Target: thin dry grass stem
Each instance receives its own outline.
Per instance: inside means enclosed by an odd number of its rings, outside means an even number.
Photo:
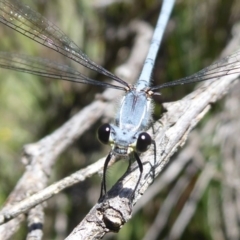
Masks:
[[[176,183],[171,189],[161,206],[155,218],[153,223],[147,232],[143,239],[144,240],[152,240],[159,239],[159,236],[162,232],[164,228],[165,228],[172,210],[176,205],[179,200],[180,197],[191,181],[193,176],[194,177],[198,170],[198,168],[193,164],[195,163],[189,163],[189,164],[186,168],[183,175],[178,179]]]
[[[172,240],[179,239],[179,236],[182,236],[183,233],[190,221],[194,214],[196,210],[197,205],[200,200],[205,192],[216,171],[215,167],[212,163],[207,163],[204,168],[199,177],[189,197],[187,202],[185,203],[183,208],[177,218],[173,226],[170,231],[169,235],[166,239]]]

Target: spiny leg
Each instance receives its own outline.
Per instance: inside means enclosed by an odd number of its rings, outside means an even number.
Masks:
[[[141,179],[143,170],[143,166],[141,161],[137,153],[135,152],[134,151],[134,156],[137,161],[140,172],[140,174],[138,180],[134,189],[131,197],[133,201],[135,192],[136,191]]]
[[[137,161],[139,167],[140,173],[138,180],[135,187],[133,191],[132,197],[132,201],[133,200],[135,192],[136,191],[139,184],[141,180],[143,169],[143,165],[140,158],[139,159],[139,155],[135,152],[134,151],[134,156]],[[155,177],[155,173],[156,157],[156,143],[153,139],[151,143],[152,145],[153,143],[154,149],[154,159],[153,174],[153,180]]]
[[[113,153],[111,152],[110,152],[107,157],[104,163],[103,172],[103,176],[101,184],[101,190],[99,200],[106,194],[106,173],[108,164],[110,161],[112,157]]]
[[[156,144],[155,140],[152,140],[152,143],[154,147],[154,164],[152,172],[153,172],[153,181],[155,178],[155,170],[157,159],[156,160],[157,156],[156,153],[157,155]]]

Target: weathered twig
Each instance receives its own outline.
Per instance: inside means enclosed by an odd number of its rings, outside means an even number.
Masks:
[[[194,213],[198,203],[205,191],[208,186],[209,183],[212,179],[216,171],[216,170],[215,166],[211,163],[209,163],[205,165],[205,167],[201,173],[190,196],[188,201],[185,204],[182,210],[174,224],[167,239],[172,239],[170,240],[178,239],[179,236],[181,236],[186,227],[193,216]]]
[[[158,213],[153,223],[147,232],[143,239],[144,240],[153,240],[158,239],[159,234],[160,234],[168,222],[169,216],[173,208],[177,203],[178,202],[180,197],[184,191],[191,181],[193,176],[195,175],[198,169],[193,163],[188,165],[185,171],[185,174],[179,178],[177,182],[174,186],[170,191],[160,208]]]

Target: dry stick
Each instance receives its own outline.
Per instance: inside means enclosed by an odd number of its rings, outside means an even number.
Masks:
[[[235,74],[230,76],[226,76],[221,79],[222,80],[206,82],[198,89],[180,101],[173,103],[163,104],[168,111],[163,116],[161,120],[163,126],[162,131],[158,131],[155,137],[155,141],[157,142],[157,158],[155,163],[154,157],[154,153],[150,150],[141,156],[143,164],[143,172],[140,184],[135,194],[134,203],[140,198],[154,179],[168,162],[170,157],[176,152],[178,147],[183,145],[190,131],[203,117],[210,108],[210,105],[225,95],[230,87],[238,79],[238,75]],[[132,191],[134,188],[139,175],[139,170],[135,162],[130,169],[108,193],[104,201],[97,204],[92,208],[88,214],[82,221],[73,231],[66,240],[81,239],[101,239],[108,231],[117,231],[131,218],[132,210],[132,204],[130,198]],[[158,122],[154,126],[155,130],[161,127]]]
[[[226,232],[227,239],[239,239],[240,234],[239,231],[238,222],[238,218],[235,200],[234,197],[234,192],[235,192],[232,186],[231,185],[233,184],[229,184],[229,179],[234,180],[232,179],[236,180],[234,170],[234,166],[232,163],[233,159],[226,158],[224,157],[223,169],[224,175],[224,179],[222,183],[222,189],[221,193],[222,199],[222,206],[223,220]],[[226,177],[227,174],[231,174],[227,176]]]
[[[41,240],[43,236],[43,231],[42,233],[44,218],[43,205],[39,204],[39,205],[29,211],[28,216],[29,214],[28,221],[28,229],[29,231],[26,240]]]
[[[109,89],[107,89],[103,94],[105,101],[96,100],[77,114],[52,134],[33,144],[30,144],[24,147],[24,154],[22,161],[27,165],[25,172],[10,195],[5,205],[2,210],[2,212],[8,211],[14,204],[39,191],[45,188],[53,167],[59,154],[61,153],[106,112],[106,109],[110,108],[117,96],[120,96],[121,92]],[[148,45],[152,36],[152,27],[142,22],[133,21],[129,27],[129,31],[136,33],[136,41],[130,56],[126,64],[118,69],[118,73],[121,77],[123,76],[130,82],[136,79],[145,58],[148,49]],[[8,239],[16,232],[19,227],[20,222],[24,219],[24,215],[20,215],[6,224],[0,226],[0,239]],[[3,215],[0,217],[0,221],[5,222],[6,218],[11,217],[10,215]],[[101,169],[100,165],[99,167],[97,171]]]
[[[197,181],[193,190],[190,195],[190,196],[188,200],[185,204],[182,210],[174,224],[167,239],[172,240],[179,239],[180,235],[181,236],[193,215],[197,206],[197,204],[201,198],[205,191],[209,183],[214,175],[216,171],[216,169],[214,165],[210,163],[206,164]]]
[[[94,174],[100,171],[103,167],[104,162],[105,158],[103,158],[85,168],[80,170],[61,180],[47,187],[35,194],[27,198],[16,204],[4,209],[0,214],[0,224],[4,223],[4,222],[17,216],[22,213],[24,213],[31,209],[33,207],[41,203],[55,195],[66,188],[83,181],[87,178],[91,177]]]
[[[236,167],[234,163],[233,155],[233,151],[235,151],[235,143],[231,142],[229,139],[230,136],[228,136],[230,132],[228,132],[221,141],[222,141],[222,146],[221,150],[223,157],[222,168],[223,174],[222,189],[221,193],[222,197],[222,208],[224,227],[225,225],[227,239],[239,239],[240,235],[238,224],[238,218],[236,206],[234,197],[235,190],[232,183],[233,181],[237,181]],[[234,134],[239,136],[237,133],[237,128],[232,128],[232,126],[230,131],[235,132],[230,135]],[[233,124],[229,123],[227,124],[229,127]]]
[[[187,167],[184,174],[178,179],[176,183],[171,189],[164,201],[161,205],[158,213],[155,218],[153,223],[143,238],[143,240],[153,240],[158,239],[159,234],[160,235],[167,223],[172,210],[179,200],[180,197],[191,181],[193,177],[197,172],[198,168],[193,164],[195,163],[190,163]]]

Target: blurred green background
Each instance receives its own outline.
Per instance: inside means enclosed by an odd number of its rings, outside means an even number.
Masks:
[[[0,201],[2,205],[24,171],[24,167],[20,161],[22,148],[25,144],[37,141],[59,127],[79,110],[93,100],[96,93],[103,90],[92,86],[81,85],[77,86],[67,82],[45,79],[25,74],[0,69],[0,165]],[[132,46],[134,36],[118,37],[117,33],[120,28],[124,29],[132,20],[137,19],[145,21],[154,27],[162,1],[144,0],[103,1],[73,0],[65,1],[27,0],[22,2],[30,6],[60,27],[89,57],[111,71],[125,61]],[[240,18],[240,3],[236,0],[179,0],[176,4],[155,66],[153,78],[155,84],[171,81],[191,74],[210,64],[219,57],[222,50],[231,38],[232,27]],[[95,177],[68,189],[48,201],[44,230],[44,239],[61,239],[69,233],[85,215],[97,200],[100,188],[100,176]],[[98,143],[95,132],[100,123],[86,133],[67,150],[59,159],[51,177],[51,182],[56,181],[91,163],[104,156],[107,149]],[[120,232],[106,237],[110,239],[142,239],[152,223],[158,210],[174,184],[170,184],[135,215],[123,228]],[[0,33],[1,39],[0,50],[21,53],[48,58],[62,62],[73,64],[61,56],[53,52],[0,24]],[[209,196],[207,192],[200,200],[193,219],[179,239],[210,239],[214,238],[207,221],[207,203]],[[190,85],[164,90],[162,96],[156,99],[157,104],[154,116],[157,120],[162,112],[160,102],[176,101],[192,91],[195,86]],[[182,201],[186,202],[198,175],[199,170],[191,180],[183,198],[174,207],[168,222],[162,232],[158,234],[156,239],[164,239],[168,234],[183,205]],[[20,240],[25,238],[26,227],[22,227],[12,239]],[[213,107],[212,113],[207,115],[206,121],[221,110],[222,106],[221,102]],[[109,170],[108,178],[112,179],[122,162]],[[99,78],[98,75],[87,70],[82,71],[93,78]],[[206,149],[206,155],[213,152],[218,154],[218,147],[213,149]],[[65,225],[60,230],[56,221],[62,221]],[[214,182],[213,185],[219,192],[220,186],[219,182]]]

